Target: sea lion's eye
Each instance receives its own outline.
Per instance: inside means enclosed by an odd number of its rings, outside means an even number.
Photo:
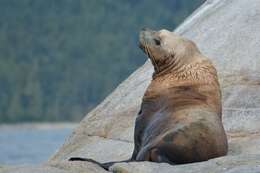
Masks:
[[[154,38],[154,41],[157,46],[158,46],[162,43],[161,42],[158,38]]]

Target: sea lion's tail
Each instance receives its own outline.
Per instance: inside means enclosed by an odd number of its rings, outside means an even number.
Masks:
[[[110,166],[111,166],[116,163],[127,162],[131,161],[130,160],[129,158],[129,160],[119,161],[111,162],[101,163],[96,161],[92,159],[77,157],[73,157],[68,160],[70,161],[85,161],[93,163],[98,165],[108,171]]]

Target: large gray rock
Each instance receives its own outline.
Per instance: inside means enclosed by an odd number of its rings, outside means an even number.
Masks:
[[[196,11],[180,26],[175,31],[195,41],[202,52],[211,58],[218,70],[223,94],[223,120],[225,128],[228,133],[230,147],[228,156],[204,162],[183,165],[173,166],[166,164],[161,164],[144,162],[136,163],[123,163],[114,165],[110,170],[116,172],[140,172],[144,173],[161,172],[165,173],[170,172],[225,172],[229,173],[238,172],[260,172],[259,166],[260,162],[260,61],[260,0],[207,0],[205,4]],[[151,64],[148,60],[144,65],[135,72],[98,106],[86,116],[60,149],[52,156],[46,165],[43,165],[43,169],[47,168],[54,172],[56,168],[69,172],[73,166],[77,171],[79,166],[77,162],[69,163],[66,161],[69,157],[74,156],[89,157],[102,162],[105,161],[120,160],[130,157],[133,147],[133,124],[140,105],[143,94],[151,79],[151,75],[153,71]],[[97,166],[90,163],[85,163],[86,172],[92,172],[87,169],[95,168],[98,169]]]

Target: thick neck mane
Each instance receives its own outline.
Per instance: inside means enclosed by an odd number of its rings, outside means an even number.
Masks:
[[[168,62],[163,65],[158,64],[160,68],[159,67],[159,72],[158,70],[153,73],[153,80],[160,81],[160,80],[177,81],[186,81],[201,82],[210,83],[214,82],[214,83],[218,81],[217,72],[216,70],[210,61],[210,60],[206,59],[202,59],[190,63],[188,64],[183,64],[175,60],[172,60]]]
[[[154,78],[165,75],[165,74],[170,73],[170,72],[178,69],[179,67],[180,69],[180,61],[179,63],[178,59],[174,58],[174,55],[172,55],[163,59],[165,59],[166,60],[159,62],[153,62],[154,69],[153,78]]]

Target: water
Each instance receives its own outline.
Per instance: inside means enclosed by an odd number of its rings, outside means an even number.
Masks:
[[[72,127],[58,128],[21,128],[0,128],[0,164],[36,164],[47,160],[64,142],[65,138],[69,136],[72,131]]]

